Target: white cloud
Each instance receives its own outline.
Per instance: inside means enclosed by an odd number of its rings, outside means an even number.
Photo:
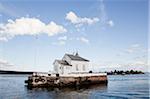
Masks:
[[[109,26],[112,27],[114,26],[114,22],[111,20],[109,20],[108,23]]]
[[[57,42],[53,42],[52,45],[61,45],[62,46],[66,44],[66,41],[63,41],[61,40]]]
[[[109,27],[113,27],[115,25],[113,20],[108,17],[105,7],[104,2],[104,0],[100,0],[99,3],[100,4],[98,8],[99,12],[98,10],[99,14],[98,17],[91,18],[87,17],[82,17],[77,15],[75,12],[71,11],[66,14],[66,20],[68,20],[73,24],[74,24],[77,29],[78,32],[80,32],[79,29],[80,31],[80,27],[86,24],[90,25],[95,23],[99,22],[99,23],[101,27],[100,28],[104,29],[109,26]]]
[[[136,70],[141,70],[147,72],[148,70],[148,64],[146,59],[144,60],[138,60],[130,62],[124,65],[122,65],[122,68],[126,69],[130,69],[131,71],[131,69]]]
[[[7,41],[9,40],[5,37],[0,37],[0,41]]]
[[[124,51],[128,53],[133,53],[138,51],[142,49],[141,48],[140,44],[134,44],[132,45],[127,49]]]
[[[137,60],[135,61],[127,62],[123,63],[118,61],[119,62],[111,61],[104,61],[96,62],[91,64],[94,70],[99,72],[100,71],[107,71],[122,70],[133,70],[131,69],[135,70],[139,70],[146,71],[147,73],[148,69],[148,65],[146,60]]]
[[[66,44],[67,38],[68,40],[67,36],[60,36],[62,37],[58,37],[58,41],[56,42],[51,43],[54,45],[61,45],[61,46]]]
[[[58,40],[62,40],[66,41],[67,40],[67,36],[61,36],[63,37],[58,37]]]
[[[147,60],[138,60],[132,63],[131,64],[131,65],[138,66],[147,66],[148,65],[146,61]]]
[[[2,67],[9,66],[14,66],[14,64],[8,62],[8,61],[0,59],[0,66],[4,66]]]
[[[67,43],[64,41],[59,41],[59,45],[65,45]]]
[[[88,39],[84,37],[81,37],[76,39],[84,43],[88,44],[89,42],[89,40]]]
[[[134,44],[130,46],[136,48],[141,46],[139,45],[141,44]]]
[[[76,15],[74,12],[70,11],[70,12],[66,14],[66,19],[70,21],[72,23],[77,25],[78,26],[82,26],[84,24],[89,24],[90,25],[95,23],[99,21],[99,18],[96,17],[92,18],[83,17],[83,18]]]
[[[107,14],[107,12],[105,8],[104,0],[100,0],[99,2],[100,4],[99,8],[100,12],[99,10],[100,14],[100,20],[101,24],[105,26],[106,25],[110,26],[111,27],[115,26],[114,25],[114,24],[113,20],[110,20]],[[106,29],[104,27],[101,29]]]
[[[150,53],[150,48],[147,49],[148,53]]]
[[[10,20],[9,19],[7,24],[1,24],[0,27],[0,37],[1,39],[5,37],[9,39],[11,39],[7,37],[13,37],[19,35],[37,35],[45,33],[46,34],[49,36],[51,36],[61,33],[67,32],[67,31],[63,26],[59,25],[58,25],[52,21],[50,23],[46,24],[38,19],[36,18],[27,18],[22,17],[22,18],[14,20],[16,21]]]

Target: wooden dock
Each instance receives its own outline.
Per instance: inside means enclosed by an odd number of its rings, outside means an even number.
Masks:
[[[58,74],[54,75],[50,74],[46,75],[33,75],[28,77],[28,78],[29,79],[24,82],[27,83],[27,86],[32,88],[35,87],[65,87],[80,86],[84,85],[97,84],[104,83],[102,84],[107,84],[108,80],[107,79],[107,74],[105,73],[88,73],[86,74],[77,74],[61,75]]]

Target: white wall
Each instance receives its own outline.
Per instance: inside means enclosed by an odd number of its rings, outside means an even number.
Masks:
[[[72,72],[72,66],[64,66],[64,74],[68,74],[68,73]]]
[[[65,66],[60,64],[56,61],[55,63],[54,61],[54,71],[57,73],[62,74],[66,74],[70,73],[74,72],[72,73],[79,72],[89,72],[89,62],[85,61],[78,61],[70,60],[70,58],[69,58],[65,55],[63,58],[63,60],[67,60],[65,61],[70,62],[69,64],[73,65],[71,66]],[[76,66],[78,65],[78,71],[76,67]],[[84,69],[83,67],[84,65]],[[70,61],[67,61],[68,60]]]
[[[89,62],[85,61],[71,61],[72,67],[72,72],[88,72],[89,70],[88,71]],[[78,71],[76,67],[76,66],[78,65]],[[83,70],[83,65],[85,68],[84,69],[86,70]]]
[[[54,69],[55,73],[60,73],[61,72],[60,68],[61,66],[56,60],[53,65],[54,65]]]
[[[54,64],[54,69],[55,73],[63,74],[67,74],[70,73],[72,69],[71,70],[72,66],[67,66],[59,64],[57,61],[55,62],[54,62],[53,66]]]

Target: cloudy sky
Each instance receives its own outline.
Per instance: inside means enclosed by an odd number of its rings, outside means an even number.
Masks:
[[[0,69],[22,70],[47,71],[54,69],[52,64],[55,59],[62,58],[65,53],[72,53],[78,51],[80,55],[90,60],[91,68],[97,71],[106,70],[118,69],[123,70],[131,69],[148,71],[147,63],[149,47],[148,49],[148,0],[60,0],[62,1],[54,0],[0,0]]]

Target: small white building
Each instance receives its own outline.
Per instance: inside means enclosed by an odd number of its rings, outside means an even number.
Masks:
[[[54,69],[55,73],[64,74],[79,73],[89,72],[88,68],[89,64],[89,60],[88,60],[84,58],[80,57],[78,53],[74,54],[76,55],[70,54],[65,54],[63,58],[61,59],[63,60],[55,60],[53,64],[54,65]]]

